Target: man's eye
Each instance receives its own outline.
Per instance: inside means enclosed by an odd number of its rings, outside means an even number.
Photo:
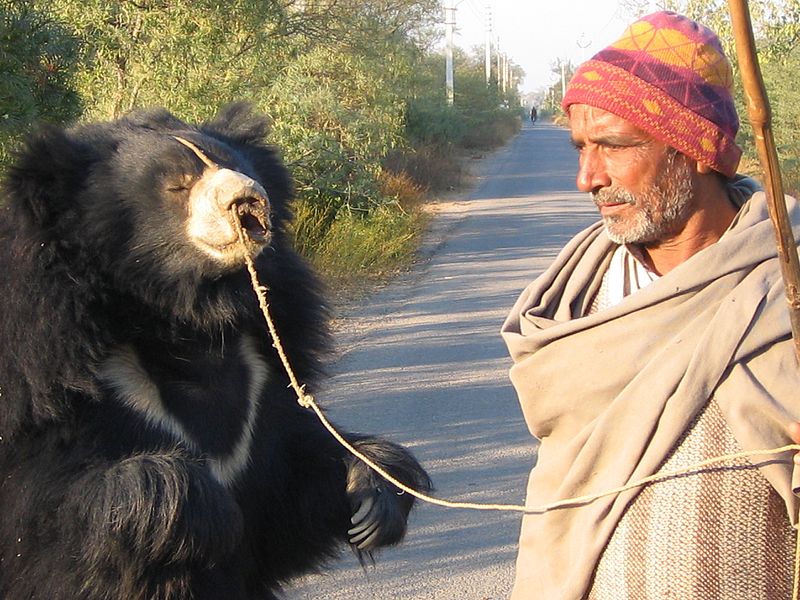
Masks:
[[[606,142],[603,144],[605,148],[612,151],[616,151],[636,149],[645,149],[649,147],[652,142],[648,140],[647,141],[629,140],[631,141],[610,142]]]

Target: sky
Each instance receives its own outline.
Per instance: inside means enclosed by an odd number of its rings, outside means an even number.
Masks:
[[[444,0],[445,4],[456,2],[456,24],[455,45],[468,50],[476,46],[485,47],[487,15],[491,11],[493,39],[499,38],[499,46],[512,62],[522,67],[527,75],[518,88],[523,94],[540,90],[559,80],[558,75],[552,73],[552,66],[559,58],[572,61],[575,66],[617,39],[634,17],[623,9],[619,0]]]

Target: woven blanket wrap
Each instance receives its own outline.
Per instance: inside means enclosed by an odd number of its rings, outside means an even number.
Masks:
[[[763,193],[757,193],[741,208],[738,220],[719,242],[705,249],[658,280],[609,309],[583,317],[615,247],[599,222],[572,239],[549,268],[522,293],[501,330],[514,362],[510,372],[530,432],[542,442],[529,480],[526,503],[532,507],[562,499],[605,491],[655,473],[675,445],[713,395],[730,430],[743,450],[769,449],[792,443],[785,431],[786,424],[800,417],[800,369],[795,358],[786,299],[776,254],[775,237]],[[523,517],[513,599],[579,599],[586,594],[597,560],[626,507],[638,492],[634,490],[580,506]],[[782,497],[790,522],[797,523],[797,500],[793,494],[791,453],[759,462],[759,470]],[[796,240],[800,238],[800,210],[794,199],[786,198]]]

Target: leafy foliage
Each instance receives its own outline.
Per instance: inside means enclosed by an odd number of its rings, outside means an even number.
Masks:
[[[380,171],[380,161],[399,140],[402,129],[402,102],[385,83],[377,66],[364,58],[342,54],[331,55],[325,48],[317,48],[297,58],[274,83],[266,99],[274,121],[273,138],[286,152],[286,157],[298,182],[298,188],[304,198],[316,204],[329,204],[334,213],[341,208],[364,211],[380,201],[377,189],[377,177]]]
[[[770,101],[773,118],[773,126],[778,154],[780,159],[784,186],[788,192],[796,196],[800,195],[800,93],[794,83],[797,73],[800,68],[800,48],[796,45],[778,60],[771,62],[769,69],[764,71],[765,84],[770,93]]]
[[[32,123],[39,121],[61,122],[76,117],[80,111],[80,99],[73,87],[75,57],[77,50],[76,42],[65,29],[36,8],[32,2],[8,0],[1,0],[0,5],[0,110],[0,164],[8,159],[9,150],[23,133],[28,130]]]
[[[457,107],[445,105],[442,56],[431,51],[440,14],[439,0],[225,0],[21,0],[0,0],[3,79],[0,83],[3,110],[0,134],[0,164],[20,133],[36,121],[102,120],[117,117],[134,108],[159,105],[192,122],[209,118],[226,102],[248,100],[272,117],[271,141],[282,149],[294,175],[301,203],[296,233],[298,246],[311,257],[331,252],[337,244],[327,240],[332,235],[341,243],[349,226],[361,234],[349,236],[347,245],[354,256],[364,256],[355,246],[394,257],[408,250],[407,243],[392,249],[379,242],[382,237],[405,239],[402,231],[415,232],[415,218],[403,207],[422,190],[440,186],[433,178],[453,172],[452,150],[463,144],[485,147],[500,143],[515,131],[513,118],[500,105],[510,106],[512,91],[504,98],[479,80],[476,61],[459,55]],[[378,262],[357,258],[343,269],[378,268]],[[372,227],[376,239],[365,234]]]
[[[211,107],[246,96],[252,87],[262,83],[277,72],[284,49],[279,43],[285,26],[284,9],[277,1],[231,0],[223,5],[217,0],[53,0],[50,8],[55,16],[71,27],[81,42],[82,67],[76,81],[86,106],[85,117],[92,119],[114,118],[138,106],[162,105],[190,120],[207,116]]]

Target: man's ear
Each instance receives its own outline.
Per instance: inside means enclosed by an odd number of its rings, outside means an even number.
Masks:
[[[698,173],[702,175],[706,175],[711,173],[715,170],[712,167],[699,161],[696,164],[696,169]]]
[[[28,136],[20,150],[16,152],[15,158],[6,175],[3,188],[3,201],[12,212],[22,219],[25,224],[44,229],[51,229],[71,207],[87,178],[94,154],[89,146],[72,138],[65,130],[54,126],[46,126]]]

